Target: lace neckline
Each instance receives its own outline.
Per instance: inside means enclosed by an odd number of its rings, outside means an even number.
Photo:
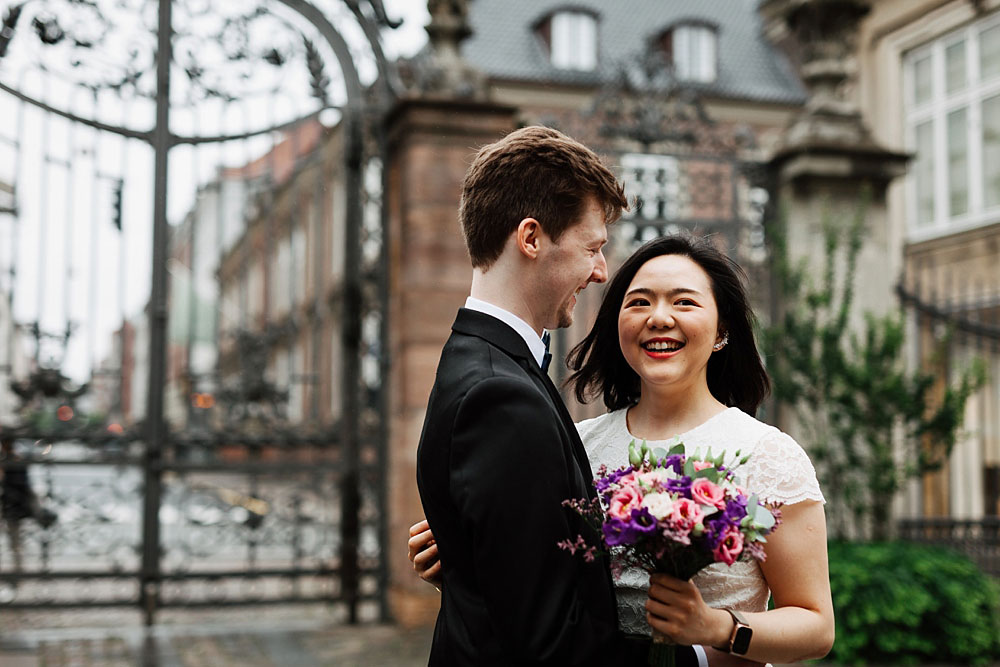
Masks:
[[[693,434],[703,429],[709,425],[722,418],[722,416],[731,414],[734,410],[739,411],[739,408],[733,407],[729,407],[712,416],[703,422],[683,433],[677,435],[681,441],[685,441]],[[628,437],[640,442],[644,439],[632,434],[628,426],[627,415],[630,408],[620,410],[619,424],[620,430],[626,433]],[[645,439],[648,445],[657,445],[669,442],[672,438],[657,440]]]

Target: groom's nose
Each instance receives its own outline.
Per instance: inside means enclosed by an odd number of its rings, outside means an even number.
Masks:
[[[602,251],[599,251],[596,256],[596,262],[589,281],[597,283],[603,283],[607,281],[608,277],[608,269],[606,259]]]

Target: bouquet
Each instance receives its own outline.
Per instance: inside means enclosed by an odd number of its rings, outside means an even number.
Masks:
[[[719,562],[730,565],[741,559],[765,560],[763,544],[780,521],[780,510],[768,508],[742,487],[734,472],[750,458],[736,450],[728,467],[725,462],[730,459],[724,451],[713,457],[711,450],[686,455],[684,444],[676,437],[667,451],[661,448],[650,449],[645,441],[639,446],[633,439],[628,446],[630,465],[611,471],[601,465],[594,482],[598,497],[593,500],[568,500],[563,503],[583,516],[600,534],[603,548],[588,544],[582,536],[558,543],[560,547],[574,553],[580,552],[587,561],[593,560],[599,552],[613,555],[613,568],[640,567],[651,573],[665,573],[686,581],[708,565]],[[675,648],[669,638],[654,630],[649,665],[674,665]]]

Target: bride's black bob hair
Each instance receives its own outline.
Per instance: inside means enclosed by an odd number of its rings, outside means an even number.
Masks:
[[[770,382],[756,346],[753,329],[754,316],[745,289],[746,274],[735,262],[714,247],[709,239],[685,235],[672,235],[655,239],[643,245],[624,262],[609,283],[592,330],[568,355],[568,365],[573,372],[565,383],[572,387],[578,400],[585,403],[601,394],[609,411],[633,406],[640,397],[640,378],[626,361],[620,349],[618,333],[618,316],[627,289],[639,269],[651,259],[665,255],[682,255],[700,265],[709,277],[719,314],[719,334],[728,333],[728,345],[711,355],[707,368],[707,382],[712,395],[722,403],[753,415],[770,390]]]

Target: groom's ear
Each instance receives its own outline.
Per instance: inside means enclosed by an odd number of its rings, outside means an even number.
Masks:
[[[524,256],[533,259],[537,258],[540,250],[540,243],[542,232],[541,226],[536,219],[528,217],[521,220],[515,233],[515,245],[519,252]]]

